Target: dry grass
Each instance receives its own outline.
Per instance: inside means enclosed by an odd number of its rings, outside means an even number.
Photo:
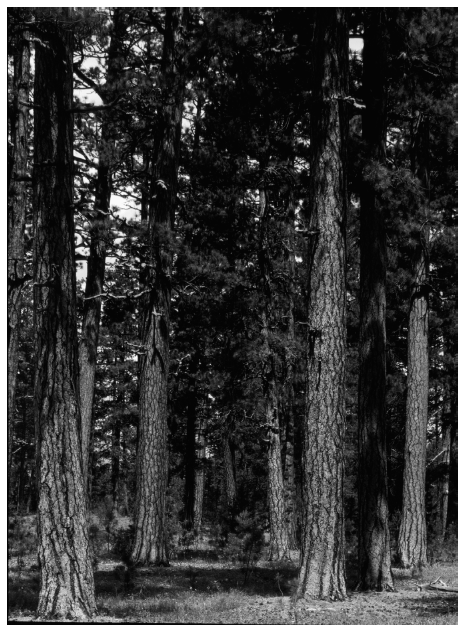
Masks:
[[[457,625],[458,595],[450,593],[419,592],[416,585],[420,580],[396,573],[396,593],[350,593],[347,601],[334,603],[300,601],[295,603],[291,595],[297,572],[296,567],[289,564],[281,568],[274,564],[261,562],[248,583],[243,587],[243,573],[237,564],[197,560],[193,561],[175,561],[169,568],[141,569],[134,577],[133,585],[128,589],[115,575],[116,562],[107,562],[96,574],[97,601],[99,613],[96,622],[186,623],[221,624],[303,624],[376,625],[380,624],[405,625]],[[15,581],[15,572],[11,573],[8,595],[10,620],[31,621],[37,603],[38,587],[38,571],[23,571],[21,581]],[[458,564],[442,564],[427,568],[420,582],[425,583],[440,577],[449,585],[458,585]]]
[[[431,582],[439,577],[449,586],[458,586],[458,562],[440,562],[426,568],[422,578],[413,578],[408,572],[394,569],[396,593],[349,593],[347,601],[334,603],[299,601],[292,599],[297,577],[298,558],[284,565],[262,561],[247,576],[242,562],[224,556],[201,543],[194,548],[179,552],[168,568],[137,569],[129,584],[125,583],[120,560],[110,553],[100,558],[95,575],[98,615],[95,622],[224,624],[377,625],[456,625],[458,621],[458,594],[419,591],[417,584]],[[8,595],[8,614],[11,621],[29,622],[33,620],[38,599],[39,583],[37,559],[27,539],[22,537],[21,543],[27,542],[26,552],[15,543],[10,549]]]

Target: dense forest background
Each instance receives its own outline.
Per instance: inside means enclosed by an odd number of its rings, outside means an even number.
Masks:
[[[344,559],[360,560],[357,583],[363,588],[392,589],[391,559],[408,568],[425,566],[457,532],[457,9],[293,9],[277,8],[204,8],[8,9],[8,504],[10,517],[37,514],[39,556],[42,580],[38,614],[81,617],[95,612],[88,516],[100,515],[107,525],[108,542],[128,566],[170,563],[179,545],[209,535],[221,548],[237,537],[248,551],[263,547],[269,559],[289,559],[293,550],[302,550],[299,591],[323,598],[345,598]],[[333,562],[318,559],[321,542],[332,547]],[[79,601],[68,587],[79,577]],[[57,573],[55,555],[67,560]],[[331,331],[330,345],[325,348],[325,327]]]

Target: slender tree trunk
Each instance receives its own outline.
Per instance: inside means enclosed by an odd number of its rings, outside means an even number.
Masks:
[[[179,157],[184,88],[184,78],[178,62],[181,19],[187,14],[188,9],[168,8],[166,12],[163,55],[161,72],[162,88],[162,98],[158,113],[158,126],[154,149],[154,170],[151,185],[149,216],[150,263],[147,279],[148,294],[142,308],[144,354],[142,361],[140,381],[140,416],[138,450],[136,472],[137,489],[135,511],[135,543],[132,555],[133,561],[140,564],[169,564],[165,528],[165,513],[168,472],[167,421],[167,385],[168,379],[172,252],[172,234],[177,195],[177,176]]]
[[[189,399],[187,409],[187,428],[186,445],[185,468],[184,518],[184,521],[188,530],[192,529],[194,525],[195,495],[196,471],[196,429],[197,401],[196,384],[195,375],[190,378]],[[191,372],[196,371],[196,360],[191,363]]]
[[[233,517],[235,512],[236,494],[236,479],[235,456],[235,452],[230,440],[229,433],[226,431],[223,441],[224,467],[224,476],[226,499],[228,511],[231,517]]]
[[[314,48],[314,87],[311,117],[311,169],[313,184],[310,192],[307,378],[303,460],[304,510],[302,561],[297,592],[299,596],[320,599],[342,599],[346,598],[344,550],[343,482],[343,456],[345,421],[345,343],[346,336],[345,261],[345,229],[347,206],[346,159],[347,126],[346,107],[343,100],[348,91],[348,40],[347,11],[343,9],[320,9],[316,26]]]
[[[10,501],[12,482],[12,447],[14,428],[15,399],[18,363],[19,330],[21,318],[21,304],[22,286],[25,269],[24,264],[24,229],[27,206],[27,183],[29,124],[29,117],[27,104],[29,100],[30,68],[30,44],[25,33],[18,40],[14,51],[13,112],[11,123],[11,152],[9,152],[8,185],[8,319],[7,386],[7,449],[8,497]]]
[[[436,467],[440,468],[440,477],[436,487],[435,525],[435,534],[439,542],[442,544],[445,538],[447,527],[447,521],[449,497],[450,464],[451,442],[451,425],[443,426],[441,441],[438,447],[440,455],[437,460]]]
[[[41,585],[37,615],[41,618],[90,619],[96,611],[92,564],[89,544],[80,427],[76,301],[73,201],[73,118],[69,111],[72,106],[73,77],[72,32],[65,27],[67,10],[63,10],[64,26],[58,23],[40,22],[41,37],[36,39],[34,157],[34,315],[36,368],[34,398],[37,450],[37,481],[39,493],[38,520],[38,548],[41,578]]]
[[[294,315],[295,293],[295,205],[292,187],[290,185],[288,193],[287,210],[288,210],[286,228],[287,236],[288,282],[287,343],[285,353],[285,406],[286,412],[284,474],[284,485],[286,521],[290,548],[294,549],[298,548],[297,543],[296,490],[295,469],[294,465],[295,453],[294,447],[295,431],[294,407],[295,403],[294,381],[295,363],[295,322]]]
[[[414,259],[413,280],[410,302],[408,338],[408,356],[407,397],[403,484],[402,511],[398,543],[398,552],[401,566],[405,568],[416,567],[421,569],[427,562],[427,539],[425,490],[429,379],[428,334],[428,264],[427,256],[428,242],[428,227],[420,230]],[[429,138],[429,125],[427,120],[422,117],[419,122],[415,141],[416,151],[412,151],[412,170],[421,180],[425,198],[422,211],[426,220],[428,219],[429,197],[429,170],[428,166]]]
[[[82,422],[81,428],[83,452],[83,464],[86,489],[88,489],[89,461],[93,416],[93,408],[101,310],[107,246],[110,236],[110,203],[116,139],[115,127],[113,121],[114,113],[103,111],[102,116],[102,129],[99,150],[94,209],[94,213],[90,219],[90,238],[89,255],[87,261],[87,274],[81,337],[79,349],[80,383],[80,402]],[[106,84],[104,90],[107,102],[115,97],[122,67],[121,49],[126,28],[121,9],[115,8],[111,40],[108,51],[108,68]]]
[[[279,560],[289,558],[290,550],[287,528],[285,499],[281,453],[281,445],[275,363],[276,359],[269,342],[270,334],[270,322],[273,305],[273,296],[270,277],[271,269],[268,236],[268,227],[269,217],[266,190],[260,189],[260,236],[259,257],[263,288],[263,297],[264,303],[261,316],[261,328],[263,361],[262,376],[265,413],[265,422],[267,430],[268,491],[270,534],[269,560]]]
[[[386,240],[383,211],[372,177],[368,177],[363,182],[361,194],[360,231],[360,364],[359,391],[359,588],[363,590],[392,590],[391,562],[387,486],[386,405]],[[363,82],[366,108],[363,114],[363,136],[367,157],[367,168],[369,172],[385,160],[387,45],[386,20],[386,9],[370,9],[366,10],[363,62]]]
[[[195,480],[194,518],[194,529],[197,534],[200,532],[202,524],[203,512],[203,504],[205,484],[205,467],[204,463],[206,455],[205,419],[202,413],[198,416],[197,450]]]

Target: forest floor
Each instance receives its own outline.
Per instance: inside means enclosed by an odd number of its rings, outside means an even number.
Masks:
[[[393,568],[396,592],[370,593],[348,592],[348,599],[342,602],[296,601],[292,598],[297,578],[298,559],[287,563],[275,563],[262,560],[247,568],[243,562],[227,559],[205,545],[185,549],[178,553],[167,568],[140,568],[125,578],[124,568],[114,554],[108,553],[99,557],[95,577],[98,612],[95,623],[152,623],[306,625],[458,625],[458,593],[436,592],[418,589],[417,583],[425,584],[439,578],[449,586],[458,587],[458,562],[439,562],[425,569],[422,578],[412,578],[408,572]],[[33,621],[38,599],[39,581],[37,558],[33,555],[13,555],[9,557],[8,612],[10,622],[28,623]],[[348,564],[349,575],[348,582],[350,587],[350,564]]]

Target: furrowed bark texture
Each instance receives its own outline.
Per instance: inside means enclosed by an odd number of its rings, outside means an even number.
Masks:
[[[197,446],[195,480],[194,516],[194,529],[196,533],[199,533],[202,525],[203,511],[203,504],[205,484],[205,467],[204,462],[206,455],[205,419],[203,411],[198,417]]]
[[[178,46],[181,20],[188,9],[168,8],[166,12],[163,56],[161,72],[162,88],[162,98],[158,113],[158,126],[154,149],[154,171],[152,179],[149,212],[150,263],[144,280],[150,292],[142,307],[143,316],[142,335],[145,354],[142,361],[140,381],[140,420],[136,475],[137,489],[135,511],[135,543],[132,555],[133,562],[140,564],[168,564],[167,546],[165,528],[165,512],[168,469],[167,422],[167,387],[169,364],[169,345],[173,224],[177,195],[177,183],[184,87],[184,79],[177,64]]]
[[[346,330],[345,281],[345,227],[347,206],[346,157],[347,122],[344,99],[348,89],[348,34],[346,9],[321,9],[316,27],[314,47],[314,100],[311,115],[311,169],[313,184],[310,194],[309,244],[309,287],[306,406],[304,428],[303,477],[303,524],[302,561],[297,590],[297,596],[320,599],[344,599],[346,595],[344,555],[343,476],[343,455],[345,420],[345,350]]]
[[[223,441],[224,467],[224,479],[227,507],[229,512],[233,517],[235,508],[236,496],[235,451],[230,439],[228,431],[226,432]]]
[[[115,156],[116,133],[113,122],[113,115],[111,111],[102,111],[102,128],[99,151],[94,210],[90,223],[90,239],[84,307],[81,338],[79,347],[81,426],[83,454],[83,464],[86,489],[88,489],[90,443],[91,441],[96,370],[102,299],[107,245],[110,238],[110,220],[109,215],[112,184],[112,172]],[[106,84],[104,89],[106,101],[111,101],[116,95],[123,63],[121,55],[122,42],[126,29],[121,9],[115,8],[114,12],[113,31],[108,51],[108,71]]]
[[[264,189],[260,189],[260,244],[259,257],[263,287],[264,303],[261,317],[262,353],[263,358],[262,377],[265,412],[265,422],[267,429],[268,495],[270,530],[269,560],[275,560],[288,559],[290,554],[289,540],[287,531],[286,512],[283,473],[281,455],[281,446],[275,364],[276,359],[269,343],[271,314],[273,307],[273,298],[270,275],[271,267],[268,239],[268,226],[269,216],[266,193]]]
[[[8,321],[7,382],[8,386],[7,397],[7,446],[8,498],[10,500],[12,481],[12,444],[13,440],[16,384],[18,368],[18,349],[21,312],[22,282],[25,270],[24,265],[24,229],[27,204],[27,185],[25,180],[28,166],[28,142],[29,119],[28,108],[20,103],[27,103],[29,99],[30,69],[30,43],[24,34],[17,41],[14,52],[13,105],[13,115],[11,121],[11,135],[8,159],[8,293]]]
[[[392,589],[391,561],[387,489],[386,412],[386,240],[383,211],[377,193],[374,178],[366,174],[361,193],[360,230],[360,364],[359,391],[359,588],[363,590],[375,590]],[[385,9],[370,9],[366,12],[363,60],[363,81],[366,107],[362,119],[368,173],[385,160],[387,43]]]
[[[67,111],[72,105],[73,74],[72,67],[72,33],[51,23],[42,23],[40,41],[36,37],[34,160],[34,287],[36,368],[34,398],[37,450],[37,480],[39,493],[38,520],[38,552],[40,564],[41,584],[37,613],[40,618],[60,618],[82,620],[91,618],[96,610],[92,564],[89,546],[81,446],[78,373],[78,347],[76,321],[73,197],[73,117]]]
[[[398,552],[401,565],[405,568],[422,567],[427,564],[427,539],[425,490],[429,376],[428,339],[428,264],[426,252],[429,232],[424,227],[418,236],[419,240],[414,257],[413,281],[410,301],[408,341],[407,397],[402,508],[401,522],[398,543]],[[426,219],[428,214],[429,194],[428,154],[429,148],[429,129],[428,120],[419,120],[416,143],[418,157],[412,156],[414,162],[412,166],[421,180],[426,199],[423,209]]]
[[[295,438],[295,424],[294,411],[295,399],[294,384],[295,362],[295,320],[294,316],[295,304],[295,205],[292,184],[288,188],[286,232],[286,242],[288,277],[287,341],[285,352],[285,376],[284,380],[285,386],[285,429],[284,486],[286,522],[290,549],[297,549],[297,514],[296,481],[294,464],[295,454],[294,444]],[[292,144],[292,136],[289,143]]]

